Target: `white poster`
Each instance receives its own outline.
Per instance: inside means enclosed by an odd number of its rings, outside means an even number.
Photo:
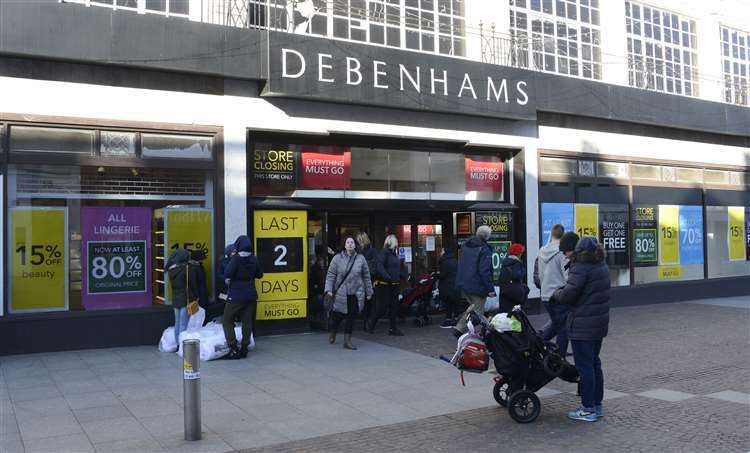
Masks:
[[[435,236],[426,236],[425,240],[426,250],[428,252],[434,252],[435,250]]]

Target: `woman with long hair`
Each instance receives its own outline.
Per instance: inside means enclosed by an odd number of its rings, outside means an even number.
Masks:
[[[375,282],[376,306],[370,321],[367,332],[374,333],[378,320],[389,310],[389,335],[398,336],[403,336],[403,333],[396,327],[396,320],[398,312],[398,297],[401,278],[401,270],[400,261],[398,255],[398,240],[396,236],[392,234],[386,237],[383,248],[378,256],[377,263],[377,277]]]

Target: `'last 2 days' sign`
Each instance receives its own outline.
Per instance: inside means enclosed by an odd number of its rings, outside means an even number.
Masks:
[[[254,215],[254,233],[256,253],[265,276],[256,281],[258,299],[257,320],[274,320],[306,317],[308,291],[307,256],[307,211],[281,211],[255,210]]]

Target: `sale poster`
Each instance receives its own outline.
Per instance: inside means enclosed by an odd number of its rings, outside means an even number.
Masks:
[[[657,231],[658,221],[657,219],[658,207],[654,205],[641,205],[635,207],[633,219],[634,224],[633,235],[633,261],[636,266],[643,267],[656,265],[658,262],[657,243],[658,245]]]
[[[152,305],[151,272],[151,224],[152,212],[150,208],[145,207],[81,207],[82,261],[82,305],[87,310],[145,307]]]
[[[600,234],[602,245],[606,252],[606,260],[608,265],[627,266],[628,262],[627,249],[628,251],[628,212],[619,206],[615,211],[604,205],[600,207]]]
[[[9,312],[16,313],[46,311],[67,311],[69,291],[68,260],[69,255],[68,242],[67,208],[23,207],[11,208],[10,231],[11,258],[10,267],[10,297]]]
[[[575,232],[580,238],[587,236],[598,238],[599,236],[599,214],[598,205],[594,204],[575,204]]]
[[[301,153],[301,187],[308,189],[351,189],[351,153],[347,147],[303,147]]]
[[[658,236],[659,242],[658,247],[659,265],[671,265],[680,264],[679,229],[679,206],[671,205],[660,205],[658,210],[659,226],[659,231]]]
[[[502,192],[502,183],[503,163],[496,158],[487,156],[465,156],[465,187],[466,191],[492,192],[497,193]]]
[[[198,208],[169,208],[164,210],[164,252],[165,262],[172,253],[180,247],[189,251],[202,250],[207,258],[202,262],[207,276],[214,276],[214,259],[215,255],[213,241],[213,214],[210,209]],[[171,303],[171,288],[169,288],[169,278],[165,279],[167,289],[165,292],[167,305]],[[213,295],[213,278],[207,278],[208,293]]]
[[[252,181],[257,184],[285,188],[295,188],[297,184],[297,152],[280,147],[276,149],[254,149],[251,160],[252,172]]]
[[[573,231],[574,223],[574,203],[543,203],[541,208],[542,230],[542,241],[544,245],[550,242],[552,227],[557,224],[561,224],[566,231]]]
[[[488,212],[477,212],[475,215],[475,220],[477,228],[482,225],[486,225],[490,227],[492,231],[492,239],[498,241],[510,241],[512,237],[512,212],[496,211],[490,211]]]
[[[703,210],[702,206],[691,206],[681,205],[679,208],[679,238],[680,244],[679,248],[680,264],[684,265],[703,264],[703,238],[704,234],[703,229]]]
[[[746,230],[745,207],[727,207],[727,222],[728,232],[727,230],[729,261],[743,261],[747,259],[746,250],[746,244],[747,234]]]
[[[272,320],[298,318],[305,318],[307,314],[308,280],[307,265],[307,211],[286,211],[257,210],[253,213],[255,249],[264,277],[255,281],[258,297],[257,320]]]
[[[493,281],[497,283],[499,281],[501,268],[503,260],[507,257],[509,248],[512,242],[508,241],[491,241],[487,241],[492,251],[491,259],[493,272]]]

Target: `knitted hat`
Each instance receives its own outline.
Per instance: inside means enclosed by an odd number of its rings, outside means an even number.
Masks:
[[[559,246],[559,250],[563,252],[571,252],[575,250],[576,245],[579,241],[579,237],[576,233],[572,232],[567,232],[563,234],[560,240]]]
[[[520,256],[524,253],[525,249],[525,248],[522,244],[518,243],[515,243],[511,244],[508,250],[508,254],[511,255],[516,256]]]
[[[581,238],[575,248],[576,252],[586,251],[588,252],[592,252],[596,250],[598,245],[598,240],[594,237],[586,236]]]

